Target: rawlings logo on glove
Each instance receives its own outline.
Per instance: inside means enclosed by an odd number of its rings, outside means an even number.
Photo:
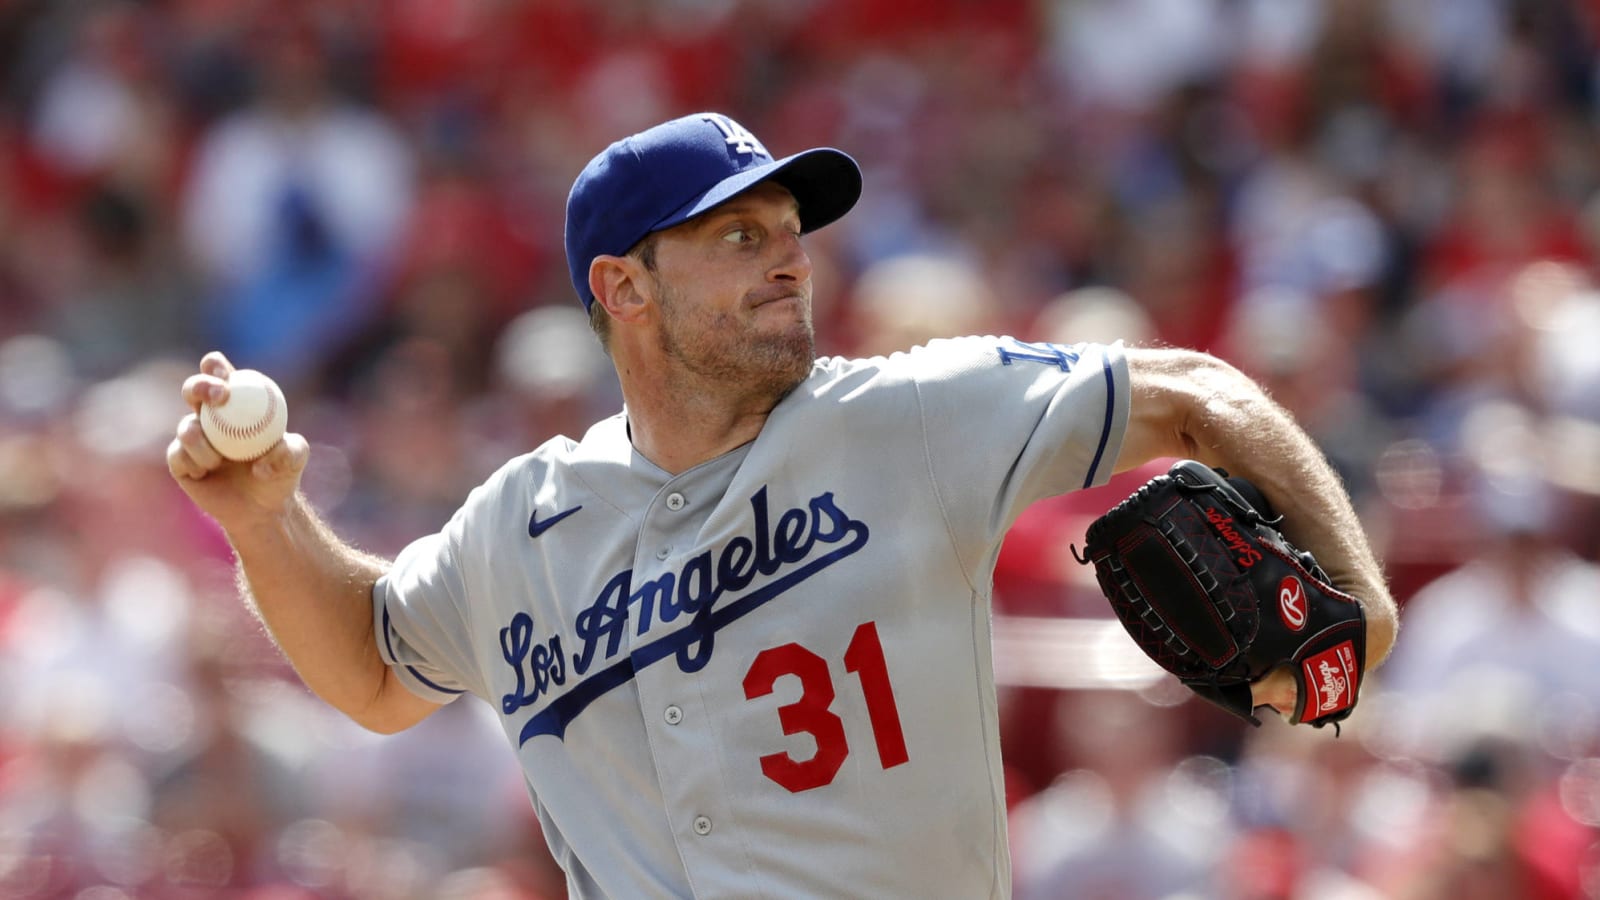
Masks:
[[[1098,582],[1122,624],[1143,652],[1203,698],[1256,725],[1250,685],[1281,666],[1288,666],[1297,684],[1297,704],[1290,721],[1321,726],[1343,720],[1353,711],[1365,664],[1365,618],[1359,602],[1333,587],[1310,554],[1292,547],[1275,526],[1279,520],[1254,485],[1195,461],[1184,459],[1143,486],[1088,527],[1083,562],[1094,564]]]

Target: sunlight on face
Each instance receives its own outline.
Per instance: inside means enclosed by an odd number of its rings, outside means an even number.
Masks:
[[[811,303],[810,263],[798,243],[799,220],[793,198],[784,188],[767,182],[667,233],[658,250],[658,270],[653,276],[660,316],[659,346],[665,356],[686,371],[704,379],[747,386],[751,392],[781,396],[807,376],[815,356]]]
[[[800,302],[786,302],[779,308],[750,311],[743,308],[724,309],[690,299],[670,285],[658,279],[658,300],[661,314],[660,347],[664,354],[695,375],[724,382],[747,382],[753,390],[764,385],[767,390],[784,394],[808,374],[815,356],[814,335],[808,287]],[[783,316],[783,322],[762,321]]]

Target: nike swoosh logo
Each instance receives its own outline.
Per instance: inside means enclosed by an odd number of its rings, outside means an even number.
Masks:
[[[550,528],[564,519],[584,508],[580,505],[556,514],[542,521],[538,517],[538,510],[534,511],[529,521],[528,533],[531,538],[537,538]]]

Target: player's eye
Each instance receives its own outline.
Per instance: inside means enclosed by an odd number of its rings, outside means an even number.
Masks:
[[[744,244],[754,240],[754,236],[750,230],[741,227],[731,229],[723,235],[722,239],[730,243],[737,244]]]

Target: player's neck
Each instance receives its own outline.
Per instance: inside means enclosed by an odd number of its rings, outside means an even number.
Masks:
[[[782,395],[734,393],[721,385],[711,387],[674,384],[664,379],[640,379],[630,387],[630,379],[624,374],[622,381],[631,441],[637,451],[665,471],[677,474],[724,454],[755,439]]]

